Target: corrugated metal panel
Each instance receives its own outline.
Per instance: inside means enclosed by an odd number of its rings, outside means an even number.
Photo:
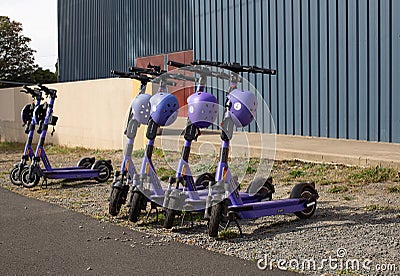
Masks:
[[[194,0],[194,54],[196,59],[205,59],[243,63],[278,69],[278,76],[249,76],[250,80],[259,89],[270,108],[277,127],[278,133],[339,138],[394,142],[400,142],[400,113],[396,110],[400,103],[400,16],[400,1],[393,0],[240,0]],[[250,126],[250,130],[255,131],[254,126]]]
[[[193,41],[191,0],[172,0],[168,1],[148,0],[58,0],[59,56],[59,74],[61,82],[109,77],[111,69],[124,70],[133,65],[136,57],[145,56],[192,49]]]

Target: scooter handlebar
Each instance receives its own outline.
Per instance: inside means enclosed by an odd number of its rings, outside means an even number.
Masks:
[[[172,66],[177,68],[188,67],[192,65],[190,64],[186,64],[178,62],[172,61],[173,60],[168,60],[168,63],[166,63],[170,66]]]
[[[23,88],[24,89],[19,91],[22,93],[30,94],[32,97],[36,98],[34,97],[38,98],[36,97],[41,97],[41,94],[39,90],[35,89],[33,89],[25,85],[24,84]]]
[[[255,66],[243,66],[238,63],[229,63],[215,62],[200,60],[196,60],[192,61],[193,66],[194,65],[203,65],[219,67],[225,69],[232,71],[236,73],[246,72],[249,73],[256,73],[265,74],[276,75],[276,70],[257,67]]]

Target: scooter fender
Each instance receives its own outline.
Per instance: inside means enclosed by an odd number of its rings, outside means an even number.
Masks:
[[[113,188],[122,189],[123,187],[123,183],[120,181],[118,180],[114,182],[112,186]]]
[[[315,200],[319,198],[319,195],[315,187],[315,182],[313,181],[311,182],[304,182],[296,184],[294,188],[292,190],[290,194],[290,198],[296,198],[296,195],[300,194],[301,191],[306,187],[310,188],[313,192],[314,194],[314,198]]]

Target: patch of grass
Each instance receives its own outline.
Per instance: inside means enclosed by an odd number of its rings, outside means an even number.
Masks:
[[[373,205],[369,205],[364,208],[367,211],[381,211],[388,210],[388,207],[380,206],[375,204]]]
[[[251,158],[248,163],[246,170],[246,174],[251,174],[256,173],[260,163],[260,160],[255,158]]]
[[[145,150],[143,149],[139,149],[134,151],[133,150],[132,157],[137,158],[142,158],[144,156]]]
[[[80,153],[84,154],[91,153],[92,151],[92,150],[82,147],[72,147],[62,146],[49,144],[44,146],[47,154],[63,154]]]
[[[334,185],[334,186],[329,189],[328,188],[328,193],[344,193],[348,191],[349,190],[347,186],[341,185]]]
[[[20,151],[22,152],[24,148],[24,144],[16,142],[0,142],[0,150],[3,151]]]
[[[347,201],[353,201],[355,198],[351,196],[344,196],[343,199]]]
[[[238,233],[228,229],[229,230],[220,231],[217,238],[226,240],[230,239],[237,238],[239,237],[239,234]]]
[[[389,188],[389,192],[392,193],[400,193],[400,187],[398,184],[397,186],[393,186]]]
[[[295,169],[291,171],[290,171],[289,175],[293,177],[294,178],[299,178],[306,175],[306,172],[302,169],[298,168],[300,169]]]
[[[81,197],[85,197],[83,198],[89,197],[89,193],[85,192],[83,192],[79,193],[80,198]]]
[[[142,158],[144,155],[145,151],[144,149],[141,149],[133,151],[132,156],[132,157],[137,158]]]
[[[175,170],[163,167],[161,167],[156,169],[157,174],[161,181],[166,181],[171,177],[175,175]]]
[[[351,181],[349,182],[366,184],[371,183],[379,183],[383,182],[392,181],[396,179],[398,175],[398,173],[395,169],[376,166],[377,167],[372,167],[359,170],[360,171],[353,172],[348,175],[348,179]]]
[[[153,155],[157,157],[162,158],[165,156],[164,153],[164,151],[163,150],[159,148],[155,148],[153,151]]]

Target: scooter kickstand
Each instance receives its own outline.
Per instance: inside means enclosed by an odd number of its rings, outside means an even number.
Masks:
[[[228,215],[228,220],[227,224],[224,229],[226,231],[232,222],[236,222],[235,223],[239,231],[240,235],[241,238],[243,235],[243,233],[236,213],[231,213],[231,211]]]
[[[47,179],[48,178],[44,177],[41,184],[41,188],[44,189],[42,188],[47,189],[48,188],[48,184]]]

